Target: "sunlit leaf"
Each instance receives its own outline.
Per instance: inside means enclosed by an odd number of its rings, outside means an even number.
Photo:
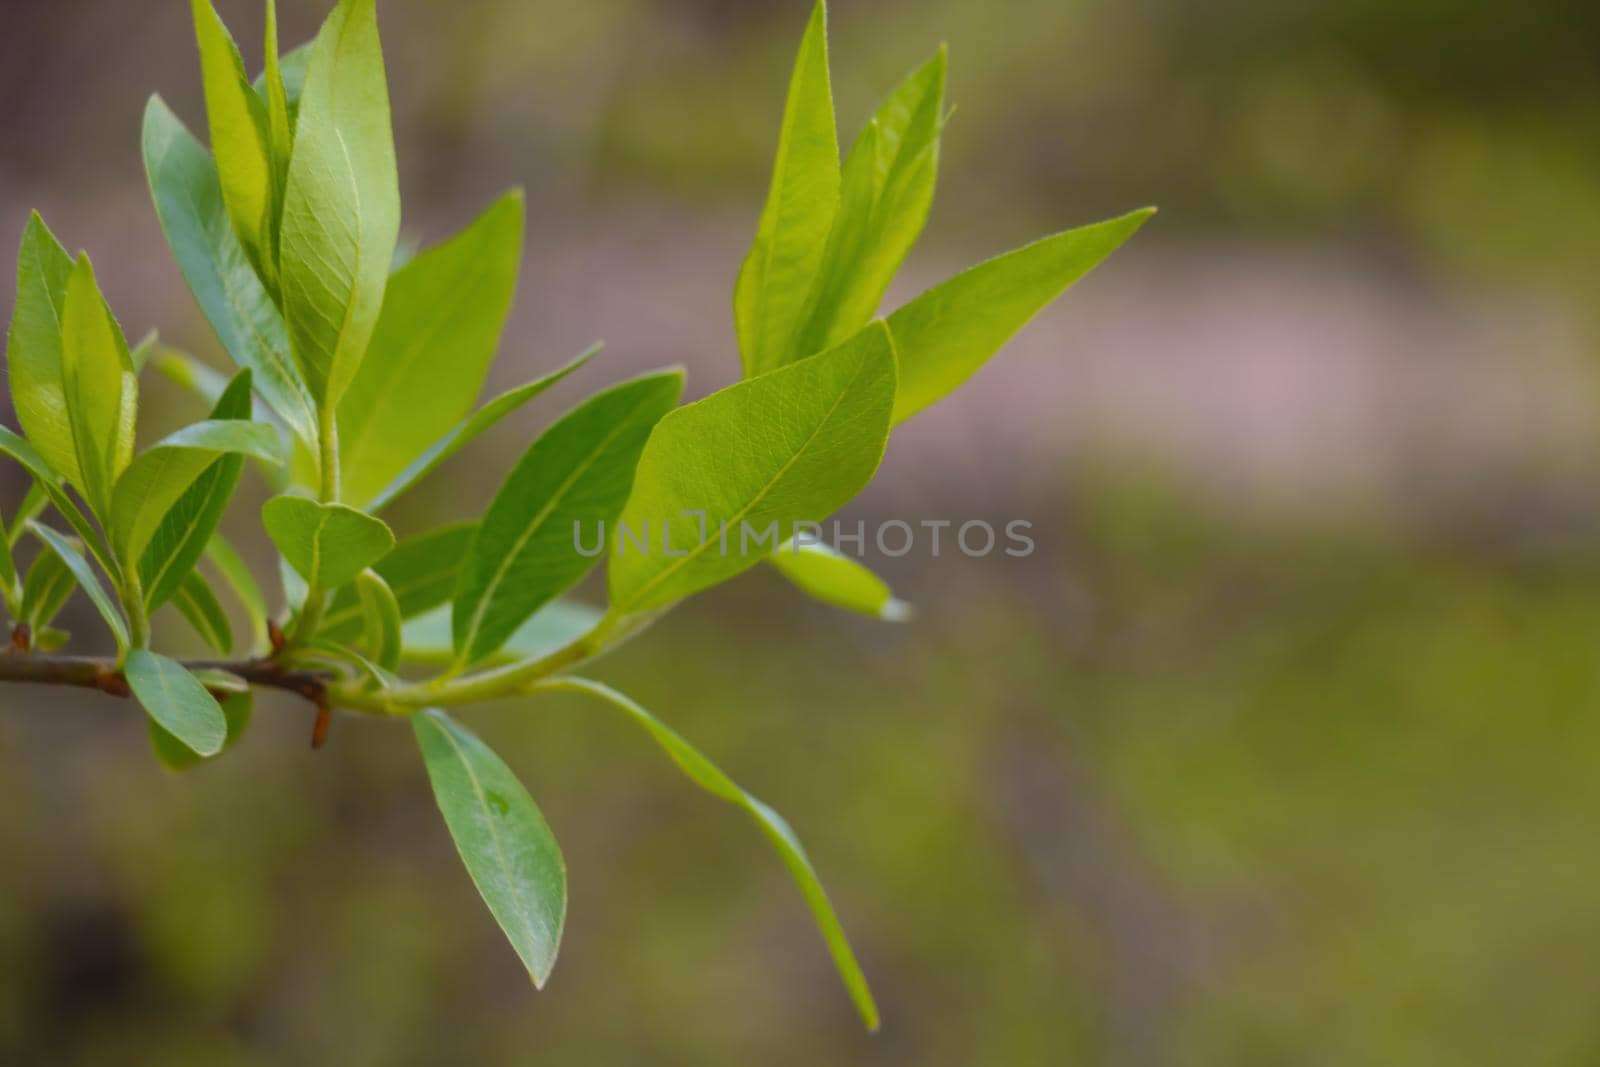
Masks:
[[[325,589],[334,589],[347,583],[363,570],[379,561],[394,547],[395,539],[386,525],[376,518],[344,505],[319,503],[302,497],[280,496],[267,501],[262,513],[265,529],[283,557],[303,579]]]

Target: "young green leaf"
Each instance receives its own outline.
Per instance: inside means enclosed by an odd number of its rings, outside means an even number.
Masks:
[[[871,320],[896,272],[921,233],[933,200],[943,119],[946,54],[944,49],[915,71],[883,103],[857,139],[846,161],[840,207],[805,320],[786,356],[797,359],[831,348],[854,334]]]
[[[545,681],[538,688],[588,694],[619,708],[645,729],[687,776],[705,791],[746,811],[775,847],[802,893],[833,958],[837,970],[867,1028],[877,1030],[879,1015],[873,996],[826,893],[793,830],[779,814],[738,786],[735,782],[683,738],[626,695],[600,683],[574,676]]]
[[[484,743],[441,711],[428,709],[411,717],[437,803],[473,882],[538,987],[548,979],[556,958],[566,913],[566,870],[559,847],[534,801],[509,768]]]
[[[17,292],[8,338],[7,361],[13,402],[22,431],[56,476],[77,485],[82,484],[68,409],[62,366],[62,329],[61,312],[74,262],[35,211],[28,220],[19,249]]]
[[[52,552],[57,556],[88,595],[111,631],[119,648],[126,648],[130,642],[127,624],[118,605],[105,588],[89,563],[68,538],[54,530],[35,522],[30,522],[28,529]]]
[[[113,549],[125,563],[137,562],[173,506],[223,455],[248,456],[272,462],[281,461],[279,437],[273,427],[241,419],[225,419],[200,422],[178,430],[140,454],[117,482],[109,515]],[[207,538],[201,538],[194,554],[196,559]],[[243,388],[248,391],[248,377]]]
[[[402,619],[400,606],[392,589],[376,571],[368,569],[357,576],[354,583],[363,615],[363,646],[371,660],[384,671],[393,672],[399,665],[401,654],[401,633]]]
[[[394,547],[395,539],[387,526],[376,518],[344,505],[319,503],[302,497],[280,496],[267,501],[263,509],[263,523],[269,536],[284,558],[303,579],[324,589],[333,589],[348,583],[363,570],[379,561]]]
[[[170,770],[179,771],[188,769],[203,761],[200,756],[164,728],[153,718],[148,718],[148,725],[152,749],[160,762]],[[248,727],[252,714],[253,698],[247,687],[244,691],[230,693],[219,701],[225,719],[226,735],[223,745],[224,751],[235,743]],[[198,680],[210,688],[213,678],[200,672],[193,672]]]
[[[237,485],[244,461],[244,454],[228,451],[215,456],[165,510],[138,558],[139,574],[149,609],[153,611],[173,595],[186,574],[192,570],[204,552]],[[251,372],[246,367],[227,386],[211,411],[211,424],[225,423],[262,430],[269,427],[249,423]],[[143,457],[130,468],[130,473],[140,465]]]
[[[9,534],[5,527],[4,520],[0,517],[0,592],[7,614],[14,618],[19,618],[18,608],[21,591],[20,583]]]
[[[54,551],[43,551],[36,556],[23,579],[20,620],[27,623],[37,637],[50,622],[54,620],[66,603],[77,584],[72,572]]]
[[[365,510],[374,513],[379,512],[492,426],[578,369],[600,352],[600,346],[595,344],[554,372],[505,392],[486,403],[470,416],[450,429],[398,474],[367,503]]]
[[[791,542],[781,547],[770,559],[775,568],[804,592],[820,601],[886,621],[899,622],[910,619],[911,609],[908,605],[894,597],[888,585],[864,565],[824,544],[804,541],[798,544]]]
[[[217,700],[182,664],[147,649],[133,649],[127,656],[123,672],[134,696],[152,719],[180,742],[203,758],[219,753],[228,737],[227,719]]]
[[[190,571],[184,578],[172,600],[175,606],[206,643],[219,654],[226,655],[231,653],[233,644],[232,629],[227,615],[210,586],[197,571]]]
[[[897,425],[956,390],[1041,310],[1125,242],[1154,212],[1150,208],[1107,221],[1060,233],[979,264],[933,288],[895,312],[887,319],[899,356],[900,389],[893,418]]]
[[[485,379],[510,309],[522,253],[524,216],[522,192],[514,191],[503,196],[463,233],[413,259],[390,278],[382,312],[365,358],[339,406],[339,439],[346,497],[359,501],[373,498],[437,439],[470,414]]]
[[[464,559],[476,534],[477,523],[459,523],[398,541],[394,549],[373,567],[393,593],[402,619],[409,619],[444,604],[451,598]],[[319,634],[329,640],[350,641],[362,632],[363,609],[356,591],[347,587],[337,594],[325,614]],[[445,645],[449,644],[447,627]]]
[[[841,175],[827,53],[825,4],[818,0],[807,28],[791,78],[772,181],[754,243],[739,272],[734,295],[736,333],[747,376],[752,377],[782,365],[807,307],[838,207]]]
[[[536,440],[506,480],[481,523],[458,580],[453,615],[454,644],[463,663],[472,663],[495,651],[533,613],[577,582],[598,560],[577,551],[575,530],[603,530],[613,524],[628,498],[638,460],[653,427],[677,402],[683,386],[683,372],[675,370],[647,375],[605,390],[571,411]]]
[[[268,607],[263,592],[241,557],[233,547],[221,534],[213,533],[203,549],[206,557],[246,611],[251,622],[253,650],[258,651],[266,647],[269,641],[269,630],[267,624]]]
[[[340,0],[317,37],[301,98],[280,231],[280,266],[282,297],[293,354],[324,418],[333,418],[341,396],[356,373],[378,319],[399,229],[400,205],[387,87],[377,25],[375,0]]]
[[[109,573],[118,574],[116,563],[101,533],[83,514],[63,487],[57,474],[28,442],[5,427],[0,426],[0,451],[14,459],[33,477],[34,483],[90,549],[94,556]],[[16,532],[24,528],[23,516],[20,515],[12,532],[14,545]],[[31,511],[28,517],[36,515],[38,511]]]
[[[485,665],[495,665],[520,660],[536,660],[556,651],[593,630],[605,614],[595,607],[566,599],[556,599],[537,611],[517,629],[498,651],[482,661]],[[403,623],[402,632],[403,660],[417,664],[449,666],[455,659],[451,630],[451,614],[448,605],[441,605]]]
[[[852,499],[869,482],[883,455],[895,392],[895,355],[886,331],[878,324],[832,350],[733,386],[677,410],[661,421],[640,459],[634,490],[617,526],[608,582],[614,614],[624,615],[663,606],[729,578],[768,557],[778,545],[796,534],[796,524],[816,523]]]
[[[299,439],[314,447],[317,440],[316,406],[291,357],[284,319],[251,266],[224,208],[220,184],[211,157],[159,97],[152,97],[145,112],[143,139],[144,160],[158,218],[184,278],[224,348],[238,365],[253,370],[255,388]]]
[[[212,146],[226,210],[249,259],[269,290],[276,290],[277,262],[274,235],[281,190],[277,185],[273,159],[273,133],[266,103],[252,88],[239,49],[209,0],[190,0],[202,68],[204,92]]]
[[[282,192],[286,185],[289,163],[292,153],[293,126],[288,95],[279,54],[279,39],[276,0],[267,0],[264,40],[264,69],[260,79],[261,87],[258,92],[266,107],[269,154],[277,197],[271,225],[274,235],[281,220]]]
[[[49,494],[42,488],[38,480],[30,478],[29,487],[14,519],[5,535],[9,547],[14,548],[25,532],[25,524],[28,519],[37,518],[50,504]],[[7,450],[0,445],[0,453]],[[2,426],[0,432],[5,432]]]
[[[109,516],[113,484],[132,459],[137,398],[137,381],[124,335],[103,299],[87,256],[80,256],[68,281],[62,311],[62,377],[81,480],[79,486],[96,515]]]

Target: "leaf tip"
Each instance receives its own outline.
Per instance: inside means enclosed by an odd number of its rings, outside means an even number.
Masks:
[[[904,623],[912,621],[916,614],[915,608],[910,604],[900,599],[891,597],[879,610],[879,618],[883,621],[895,623]]]

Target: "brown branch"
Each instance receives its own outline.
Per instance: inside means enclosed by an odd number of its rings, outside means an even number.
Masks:
[[[0,682],[63,686],[91,689],[119,697],[129,697],[132,690],[113,659],[96,657],[39,655],[9,652],[0,654]],[[285,668],[268,658],[242,661],[190,661],[183,665],[192,670],[219,670],[233,675],[253,686],[284,691],[301,697],[320,709],[327,705],[327,692],[331,676],[320,672]]]

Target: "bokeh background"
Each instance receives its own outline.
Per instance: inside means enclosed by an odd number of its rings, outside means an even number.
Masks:
[[[556,698],[470,716],[531,787],[567,850],[573,899],[562,959],[548,990],[535,995],[458,863],[405,730],[341,718],[326,751],[310,754],[303,706],[265,701],[243,746],[220,763],[177,777],[157,767],[133,706],[45,689],[0,693],[0,1064],[477,1064],[848,1065],[1571,1065],[1600,1063],[1600,423],[1595,376],[1600,347],[1600,8],[1584,0],[1298,0],[835,0],[831,38],[844,139],[901,72],[948,40],[953,104],[939,202],[894,298],[1037,235],[1155,202],[1162,215],[1036,323],[966,390],[897,434],[879,480],[848,517],[1032,520],[1039,549],[1032,558],[869,557],[920,614],[893,627],[821,609],[763,573],[703,596],[603,664],[600,675],[634,693],[790,818],[809,845],[884,1004],[883,1033],[861,1032],[786,874],[748,823],[687,785],[646,738],[602,707]],[[395,516],[402,532],[476,514],[536,429],[582,393],[647,366],[685,362],[697,396],[737,377],[728,297],[763,195],[803,0],[383,0],[409,238],[439,240],[510,184],[529,189],[528,261],[493,386],[525,380],[600,337],[609,350],[559,394],[467,452]],[[158,90],[195,125],[203,115],[186,5],[173,0],[5,0],[0,18],[0,247],[11,248],[35,206],[71,247],[86,246],[127,329],[221,358],[164,247],[143,186],[137,134],[145,96]],[[198,415],[189,398],[151,381],[151,430]],[[309,37],[327,6],[321,0],[279,0],[289,41]],[[259,54],[257,0],[219,0],[248,54]],[[229,531],[247,540],[263,487],[247,481]],[[67,616],[92,648],[93,612],[79,604]],[[193,641],[176,615],[162,620],[177,647]]]

